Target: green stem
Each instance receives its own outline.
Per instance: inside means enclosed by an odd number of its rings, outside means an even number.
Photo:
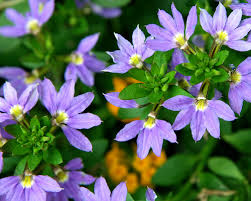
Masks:
[[[49,132],[50,134],[51,132],[51,134],[55,132],[58,127],[57,126],[53,126],[53,128],[52,126]]]
[[[200,89],[199,94],[203,94],[204,97],[207,98],[209,88],[210,84],[209,80],[206,79],[202,84]]]

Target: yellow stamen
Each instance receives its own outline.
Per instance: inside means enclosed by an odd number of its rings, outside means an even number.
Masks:
[[[82,55],[78,53],[74,53],[72,54],[71,55],[71,62],[77,65],[82,65],[84,63],[84,59]]]
[[[204,111],[207,107],[208,106],[207,99],[204,97],[199,96],[196,100],[195,102],[196,108],[196,110]]]
[[[148,116],[147,120],[145,121],[144,126],[145,128],[149,128],[149,129],[154,127],[155,126],[155,122],[156,118],[154,114],[150,113]]]
[[[65,172],[61,170],[61,172],[60,170],[57,174],[57,177],[59,182],[64,183],[67,181],[68,181],[69,177],[69,176],[68,172]]]
[[[34,19],[32,19],[28,21],[27,25],[27,29],[29,33],[36,35],[40,32],[40,28],[38,20]]]
[[[8,140],[4,138],[0,138],[0,148],[4,146],[7,142]]]
[[[68,114],[63,111],[59,111],[56,113],[55,122],[58,126],[59,125],[63,123],[66,123],[68,119]]]
[[[21,184],[23,187],[24,188],[31,188],[34,182],[33,177],[32,175],[25,175],[21,182]]]
[[[183,34],[179,33],[180,34],[176,34],[176,37],[175,35],[174,39],[176,43],[180,48],[181,49],[185,49],[187,46],[187,41],[185,39]]]
[[[233,84],[238,84],[241,80],[242,77],[240,73],[236,71],[232,71],[234,72],[231,72],[231,77],[230,75],[231,82],[235,83]]]
[[[217,31],[217,35],[216,42],[218,44],[222,44],[226,42],[227,40],[228,42],[229,36],[228,38],[228,33],[225,31],[219,31],[218,33]]]
[[[142,59],[140,55],[136,54],[134,54],[130,57],[129,64],[132,65],[134,67],[138,68],[142,68],[143,67],[143,63],[141,59]]]
[[[23,107],[18,104],[13,106],[12,106],[10,110],[10,114],[18,121],[21,121],[23,118]]]

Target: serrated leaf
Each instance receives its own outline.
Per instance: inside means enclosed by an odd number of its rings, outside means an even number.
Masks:
[[[134,83],[136,84],[132,84],[122,90],[119,95],[119,98],[123,100],[129,100],[134,99],[141,98],[145,97],[151,93],[151,90],[148,89],[144,87],[144,84],[138,83]]]
[[[61,154],[57,149],[53,147],[54,148],[49,148],[47,151],[43,152],[43,159],[50,164],[57,165],[62,163],[63,161]]]

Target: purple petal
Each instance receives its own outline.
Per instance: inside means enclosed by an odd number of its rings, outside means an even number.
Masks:
[[[73,98],[73,99],[69,107],[66,111],[69,116],[73,116],[82,112],[91,104],[94,98],[94,94],[91,92],[86,92],[88,93],[83,94]]]
[[[212,101],[208,101],[208,107],[212,108],[218,117],[224,119],[226,121],[232,121],[236,119],[236,118],[233,111],[231,109],[227,104],[222,101],[218,100],[210,100]]]
[[[4,95],[5,100],[10,104],[13,106],[17,104],[18,104],[18,99],[16,90],[15,90],[9,82],[6,82],[3,87]]]
[[[231,31],[232,31],[238,27],[241,21],[242,17],[242,13],[241,9],[237,9],[232,12],[231,13],[228,18],[227,21],[225,29],[227,32],[231,33]]]
[[[230,86],[229,93],[228,92],[229,103],[231,107],[234,111],[240,115],[242,108],[243,104],[243,100],[241,96],[239,94],[238,89],[233,86]]]
[[[59,185],[55,180],[48,176],[38,175],[39,176],[35,176],[35,181],[44,191],[49,192],[60,192],[62,189]]]
[[[177,47],[176,43],[174,41],[164,40],[152,39],[154,40],[148,40],[146,43],[147,47],[153,50],[162,51],[168,51],[172,49]]]
[[[101,177],[96,180],[94,188],[95,194],[98,198],[98,200],[106,201],[110,201],[110,199],[111,193],[106,181],[103,177]]]
[[[29,189],[29,201],[34,201],[32,200],[41,201],[45,201],[46,199],[46,192],[41,189],[37,184],[33,184],[32,188],[30,189]],[[25,191],[27,191],[28,190],[26,187]]]
[[[155,51],[149,48],[145,45],[144,52],[143,50],[142,57],[142,61],[143,61],[148,58],[152,56],[153,55]],[[147,43],[148,39],[149,41],[151,37],[148,37],[146,40]]]
[[[251,24],[251,18],[247,18],[247,19],[242,20],[240,26],[246,25],[247,24]]]
[[[30,8],[31,16],[35,18],[38,18],[39,14],[39,1],[35,0],[37,1],[31,0],[29,0],[29,4]]]
[[[245,75],[251,73],[251,57],[246,58],[241,64],[240,63],[237,69],[237,71],[241,73],[243,75]]]
[[[85,185],[89,185],[95,182],[96,178],[91,175],[87,174],[84,173],[83,178],[83,183],[81,184]]]
[[[204,134],[206,130],[206,127],[204,123],[205,119],[204,121],[204,112],[198,111],[197,111],[193,114],[190,126],[191,128],[193,138],[195,141],[199,141],[202,137]]]
[[[200,23],[204,31],[205,31],[211,34],[212,35],[214,35],[215,31],[213,28],[213,20],[212,16],[208,14],[208,13],[205,9],[201,9],[200,16]]]
[[[122,36],[120,34],[114,33],[115,37],[117,40],[118,46],[122,52],[124,52],[128,55],[130,56],[134,54],[135,52],[131,43]]]
[[[96,44],[98,40],[99,36],[99,33],[98,33],[88,36],[81,40],[81,41],[78,47],[78,50],[83,53],[89,52]]]
[[[251,5],[249,1],[249,4],[245,3],[234,4],[230,5],[230,8],[234,10],[235,9],[242,9],[243,15],[250,16],[251,16]]]
[[[13,119],[11,115],[6,113],[0,113],[0,123],[4,122],[4,121]]]
[[[128,124],[122,129],[119,132],[116,136],[115,140],[117,141],[124,142],[122,141],[127,141],[133,138],[135,138],[140,131],[143,127],[144,122],[140,120],[136,120]]]
[[[24,106],[23,112],[25,113],[31,110],[36,104],[38,100],[39,96],[37,88],[37,85],[30,85],[30,87],[29,85],[21,95],[19,99],[19,104],[23,106]]]
[[[146,196],[147,201],[155,201],[156,197],[157,198],[156,194],[151,188],[147,187]]]
[[[205,121],[205,125],[207,129],[211,136],[213,136],[215,138],[220,138],[220,125],[219,120],[217,116],[214,111],[208,108],[204,112],[205,118],[206,116]]]
[[[120,50],[115,50],[117,51],[111,52],[107,51],[109,52],[105,52],[112,57],[114,63],[126,63],[126,65],[129,61],[130,57],[126,54]]]
[[[64,168],[68,170],[73,170],[71,171],[75,170],[79,170],[83,168],[83,166],[82,159],[80,158],[77,158],[73,159],[67,163],[64,167]]]
[[[197,24],[197,10],[196,6],[193,6],[191,9],[187,18],[186,27],[186,40],[190,40],[189,39],[194,32],[195,28]]]
[[[0,195],[4,195],[5,194],[12,188],[17,185],[20,181],[19,177],[17,176],[10,176],[8,177],[7,177],[0,179]]]
[[[180,130],[182,129],[190,123],[192,119],[192,115],[195,111],[195,110],[194,106],[191,106],[188,108],[180,111],[179,113],[176,117],[175,121],[172,126],[174,130]]]
[[[89,152],[92,151],[92,145],[88,138],[87,138],[79,131],[75,129],[71,128],[67,126],[63,126],[62,128],[64,133],[71,145],[83,151]]]
[[[111,92],[103,95],[105,96],[105,97],[108,102],[117,107],[124,108],[137,108],[138,104],[137,105],[136,101],[132,100],[121,100],[119,97],[119,92]]]
[[[151,34],[154,38],[164,40],[164,39],[167,40],[172,40],[170,39],[174,36],[171,34],[166,30],[162,28],[157,25],[153,24],[150,24],[146,26],[146,28],[149,34]]]
[[[156,122],[156,126],[158,129],[160,134],[163,139],[167,140],[172,143],[177,143],[177,139],[176,134],[175,134],[171,125],[171,124],[163,120],[157,120]]]
[[[4,27],[0,27],[0,35],[2,35],[6,37],[19,37],[24,35],[28,33],[27,32],[23,27],[9,26],[2,26]]]
[[[121,9],[117,8],[104,8],[96,4],[90,3],[89,4],[91,7],[93,11],[93,12],[102,17],[107,18],[115,18],[120,16],[122,12]]]
[[[70,81],[66,81],[60,89],[59,93],[57,95],[57,104],[58,110],[64,110],[68,109],[74,96],[74,92],[75,82],[72,80],[68,80]]]
[[[229,40],[239,40],[246,36],[249,32],[251,29],[251,24],[248,24],[237,28],[230,33],[229,36]]]
[[[183,51],[177,48],[175,48],[173,53],[172,56],[171,65],[174,69],[177,65],[184,63],[188,63],[188,61],[184,55]]]
[[[145,44],[145,36],[144,34],[139,27],[139,24],[136,29],[134,31],[132,37],[133,44],[134,48],[138,54],[142,55]]]
[[[19,26],[25,24],[25,17],[14,9],[10,8],[7,8],[5,12],[6,17],[16,25]]]
[[[226,45],[232,49],[239,51],[247,51],[251,50],[251,42],[249,42],[241,40],[236,40],[238,41],[230,41],[226,42]]]
[[[53,14],[55,6],[54,0],[48,0],[45,4],[42,12],[40,18],[40,23],[43,24],[47,22],[51,17]]]
[[[103,62],[99,60],[93,55],[94,56],[86,55],[84,57],[84,63],[87,67],[87,68],[93,72],[99,72],[103,70],[104,68],[105,70],[105,66],[104,62]]]
[[[177,95],[179,96],[176,96],[165,101],[163,104],[164,107],[170,110],[177,111],[179,111],[187,108],[193,104],[194,100],[195,99],[185,96],[181,95]]]
[[[96,195],[89,191],[87,188],[82,187],[80,188],[81,192],[81,196],[84,200],[85,201],[99,201]]]
[[[117,63],[119,64],[114,64],[110,66],[109,66],[102,71],[104,72],[119,73],[123,74],[124,73],[128,72],[132,67],[132,66],[122,63]]]
[[[13,201],[21,201],[22,196],[24,196],[24,189],[21,185],[17,185],[15,188],[15,191],[13,192],[8,192],[8,194],[9,194],[11,198],[7,197],[9,198],[6,198],[6,200]]]
[[[161,135],[160,136],[159,131],[156,125],[153,129],[149,129],[150,136],[148,137],[152,138],[148,140],[150,140],[153,153],[157,156],[160,157],[163,143],[163,139]],[[170,127],[171,129],[171,124]]]
[[[167,13],[163,10],[159,10],[158,13],[158,17],[161,25],[169,31],[174,35],[176,35],[178,32],[174,19]]]
[[[26,70],[25,72],[22,68],[14,67],[1,67],[0,70],[0,77],[8,80],[16,79],[20,79],[24,78],[27,75]]]
[[[66,81],[68,80],[72,80],[76,81],[77,79],[77,70],[75,64],[70,63],[67,67],[65,71],[65,72],[64,76]]]
[[[98,116],[90,113],[82,113],[84,114],[80,114],[70,117],[68,121],[67,120],[67,125],[68,125],[73,128],[78,129],[88,129],[93,127],[96,126],[100,125],[102,121],[100,119]]]
[[[11,105],[4,99],[0,97],[0,111],[3,112],[9,113],[9,111],[11,107]]]
[[[148,155],[151,145],[152,141],[151,136],[151,130],[149,129],[143,129],[139,134],[137,140],[137,153],[138,157],[142,160]]]
[[[224,28],[226,24],[227,19],[227,15],[225,7],[219,2],[219,5],[217,7],[213,17],[213,27],[215,31],[220,31],[224,30]]]
[[[0,174],[2,172],[3,166],[3,152],[0,152]]]
[[[45,78],[43,82],[40,84],[39,89],[40,98],[43,104],[46,108],[52,115],[55,114],[57,108],[56,107],[57,94],[56,90],[54,86],[50,80]]]
[[[182,15],[176,8],[174,3],[172,3],[171,7],[173,16],[177,29],[179,33],[184,34],[184,21]]]
[[[123,182],[119,184],[113,191],[111,197],[111,201],[126,201],[127,193],[127,188],[125,183]]]
[[[89,71],[85,65],[80,65],[82,66],[78,66],[78,75],[80,79],[85,85],[90,86],[90,87],[94,85],[94,76],[93,74],[90,70]]]

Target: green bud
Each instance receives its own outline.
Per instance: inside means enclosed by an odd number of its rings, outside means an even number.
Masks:
[[[145,75],[146,77],[149,82],[153,82],[154,80],[151,74],[147,71],[145,71]]]
[[[191,70],[195,70],[196,68],[196,66],[190,63],[184,63],[183,66],[188,69]]]
[[[164,77],[166,78],[161,79],[161,83],[164,83],[168,81],[169,79],[169,77]]]
[[[166,64],[162,64],[161,68],[160,69],[160,77],[163,77],[167,71],[167,65]]]
[[[158,93],[159,91],[159,87],[155,87],[154,90],[155,93]]]
[[[162,91],[165,92],[167,91],[169,85],[167,84],[166,84],[162,87]]]
[[[208,68],[205,69],[206,72],[210,72],[210,69]]]
[[[220,71],[218,71],[214,69],[213,68],[212,72],[214,76],[217,76],[221,74]]]

